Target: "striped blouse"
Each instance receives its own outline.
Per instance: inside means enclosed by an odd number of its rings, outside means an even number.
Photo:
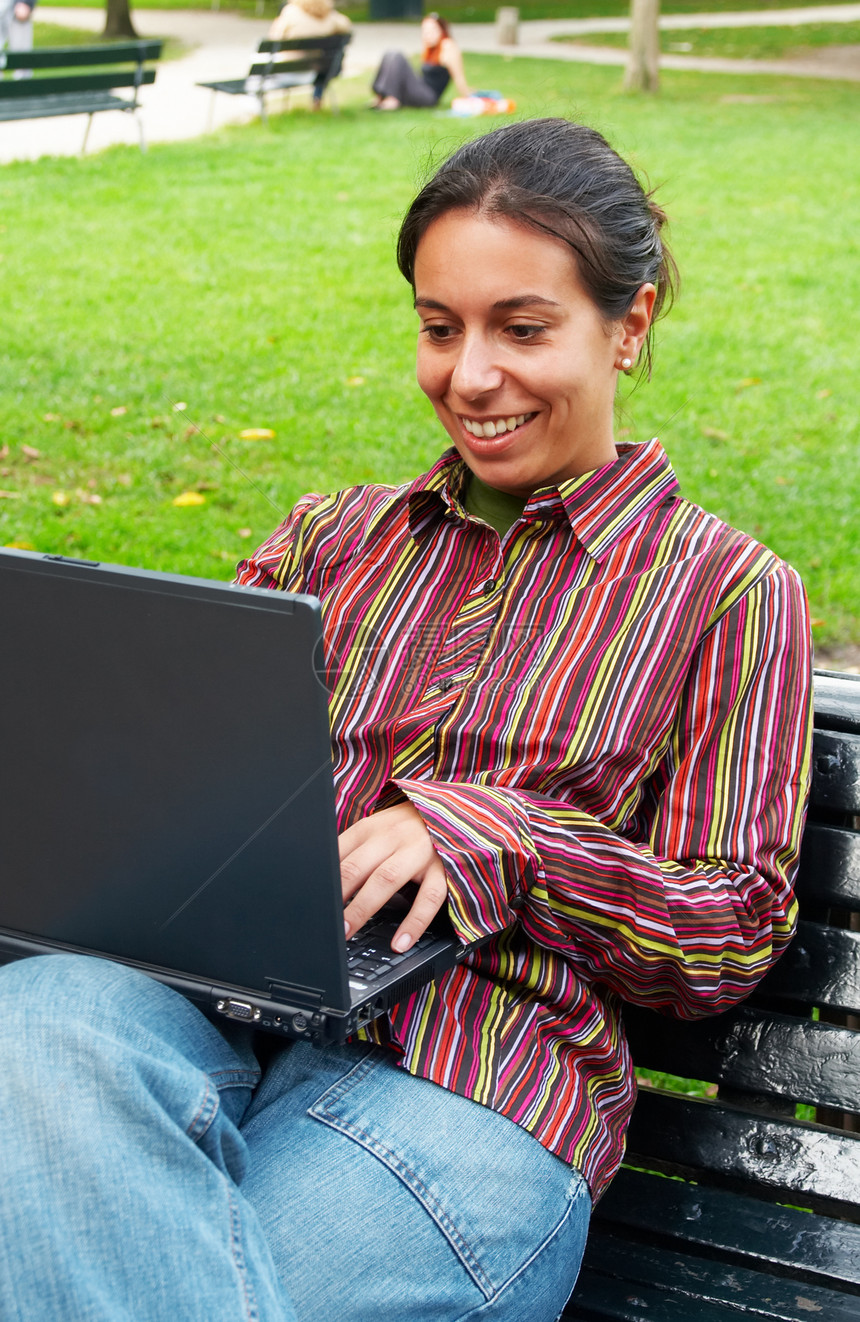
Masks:
[[[722,1010],[745,996],[790,940],[797,912],[791,889],[808,783],[811,695],[810,645],[804,592],[796,573],[759,544],[679,496],[674,473],[659,443],[620,446],[616,463],[535,493],[504,538],[464,509],[465,468],[453,451],[409,485],[356,487],[328,496],[310,495],[238,571],[239,583],[314,594],[323,604],[339,829],[376,809],[408,798],[422,816],[447,871],[450,915],[461,940],[492,937],[460,966],[400,1004],[367,1032],[396,1051],[405,1069],[507,1115],[583,1174],[597,1198],[620,1163],[635,1084],[619,1013],[625,999],[687,1018]]]

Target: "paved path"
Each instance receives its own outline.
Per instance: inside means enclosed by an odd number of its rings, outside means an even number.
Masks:
[[[195,83],[235,77],[246,68],[259,41],[266,35],[270,20],[247,18],[226,12],[140,9],[132,14],[140,36],[174,36],[194,46],[187,56],[159,64],[156,84],[141,91],[146,137],[151,142],[197,137],[213,126],[254,119],[257,102],[238,97],[214,97]],[[608,64],[624,64],[625,50],[552,42],[551,36],[627,30],[629,19],[600,19],[529,21],[521,23],[518,46],[499,48],[493,24],[456,24],[456,36],[464,51]],[[856,47],[834,48],[803,61],[743,61],[668,54],[661,57],[661,67],[735,73],[742,72],[794,74],[800,76],[860,80],[860,54]],[[79,153],[86,120],[79,116],[0,124],[0,162],[37,158],[45,154],[70,155]],[[688,27],[764,26],[860,20],[860,3],[772,11],[662,16],[661,26],[673,29]],[[392,47],[416,54],[420,46],[418,25],[371,23],[357,25],[344,70],[348,77],[375,70],[382,52]],[[132,116],[109,113],[94,116],[87,151],[96,151],[115,143],[137,143],[137,129]],[[100,33],[104,20],[104,8],[71,9],[39,4],[39,19]]]

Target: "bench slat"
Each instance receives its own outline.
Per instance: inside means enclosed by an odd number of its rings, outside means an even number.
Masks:
[[[35,98],[4,103],[0,103],[0,121],[4,122],[25,119],[71,115],[83,113],[93,114],[101,111],[112,110],[134,111],[136,107],[133,101],[106,93],[102,93],[97,96],[90,94],[83,94],[78,97],[71,96]]]
[[[816,729],[813,742],[813,780],[811,802],[816,807],[829,809],[848,814],[860,814],[860,735],[850,733]]]
[[[812,903],[860,911],[860,833],[810,820],[804,833],[800,867],[796,888],[796,892],[803,905]]]
[[[810,922],[800,922],[795,938],[785,953],[762,981],[757,994],[771,1001],[819,1007],[856,1014],[860,1008],[860,934],[834,927]]]
[[[613,1283],[619,1300],[629,1311],[612,1311],[609,1316],[652,1320],[656,1312],[642,1292],[657,1289],[660,1318],[679,1316],[690,1322],[706,1319],[754,1318],[769,1322],[806,1322],[814,1316],[830,1322],[857,1322],[859,1299],[820,1285],[794,1282],[759,1271],[690,1254],[678,1254],[665,1249],[598,1233],[590,1243],[586,1258],[587,1268],[581,1292],[587,1297],[590,1278],[602,1277],[605,1294],[610,1294]],[[687,1312],[667,1313],[670,1299],[686,1306]]]
[[[137,41],[110,43],[101,43],[97,45],[44,47],[22,52],[7,51],[0,54],[0,66],[11,70],[85,66],[155,60],[160,57],[163,44],[162,40],[141,40]]]
[[[652,1284],[635,1286],[626,1282],[621,1283],[584,1265],[574,1294],[562,1316],[565,1322],[655,1322],[655,1318],[661,1322],[743,1322],[744,1315],[733,1308],[729,1313],[727,1306],[705,1305],[698,1301],[694,1304],[684,1295],[679,1296]]]
[[[139,76],[133,71],[119,70],[113,73],[85,75],[52,76],[36,79],[0,80],[0,99],[19,100],[27,99],[42,100],[48,96],[64,94],[72,95],[81,92],[106,91],[118,87],[131,87],[135,85],[152,84],[155,80],[155,70],[143,70]]]
[[[814,1210],[860,1222],[860,1135],[831,1130],[815,1124],[773,1118],[721,1103],[689,1098],[650,1089],[641,1091],[631,1122],[627,1143],[630,1164],[658,1167],[696,1180],[698,1171],[708,1173],[709,1182],[740,1189],[758,1186],[764,1197],[807,1205]]]
[[[259,43],[258,53],[276,53],[297,50],[317,50],[329,53],[346,47],[352,38],[350,33],[315,37],[297,38],[278,40],[264,40]]]
[[[688,1245],[711,1252],[727,1261],[765,1263],[781,1275],[797,1280],[827,1285],[832,1279],[844,1290],[860,1295],[860,1226],[787,1207],[763,1204],[759,1199],[734,1192],[624,1168],[594,1210],[595,1223],[603,1225],[607,1232],[629,1231],[642,1240],[650,1240],[679,1251]]]
[[[316,73],[321,71],[324,64],[329,61],[325,60],[310,58],[300,58],[295,60],[259,63],[252,64],[248,77],[255,77],[264,78],[267,83],[272,78],[278,78],[284,75],[288,76],[299,73],[306,72]]]
[[[624,1023],[634,1060],[641,1067],[700,1080],[758,1095],[789,1098],[794,1102],[860,1113],[860,1037],[849,1029],[773,1013],[764,1014],[746,1005],[715,1018],[691,1022],[678,1022],[661,1015],[632,1007],[625,1010]]]
[[[815,727],[819,729],[838,730],[857,733],[860,728],[860,677],[838,672],[815,670],[814,678]]]

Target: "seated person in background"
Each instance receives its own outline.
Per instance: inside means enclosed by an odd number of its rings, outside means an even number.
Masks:
[[[352,24],[348,17],[336,10],[330,0],[288,0],[272,24],[268,36],[270,40],[281,40],[319,37],[351,32]],[[340,73],[342,62],[342,55],[336,66],[317,79],[313,92],[313,108],[319,109],[325,84]],[[282,58],[287,61],[291,56],[286,52]]]
[[[397,51],[389,51],[384,54],[372,86],[376,97],[371,107],[383,110],[396,110],[402,106],[417,107],[431,107],[437,105],[452,78],[459,95],[470,96],[471,90],[466,82],[461,52],[451,36],[447,22],[435,13],[425,15],[421,27],[422,40],[421,73],[417,74],[404,55]]]

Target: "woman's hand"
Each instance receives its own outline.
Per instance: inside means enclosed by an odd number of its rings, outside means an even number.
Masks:
[[[380,811],[356,823],[339,836],[343,897],[348,903],[344,913],[346,935],[350,936],[360,928],[409,882],[417,882],[418,890],[412,905],[392,940],[392,948],[400,952],[410,949],[447,901],[448,893],[444,867],[420,814],[410,803],[404,803]]]

